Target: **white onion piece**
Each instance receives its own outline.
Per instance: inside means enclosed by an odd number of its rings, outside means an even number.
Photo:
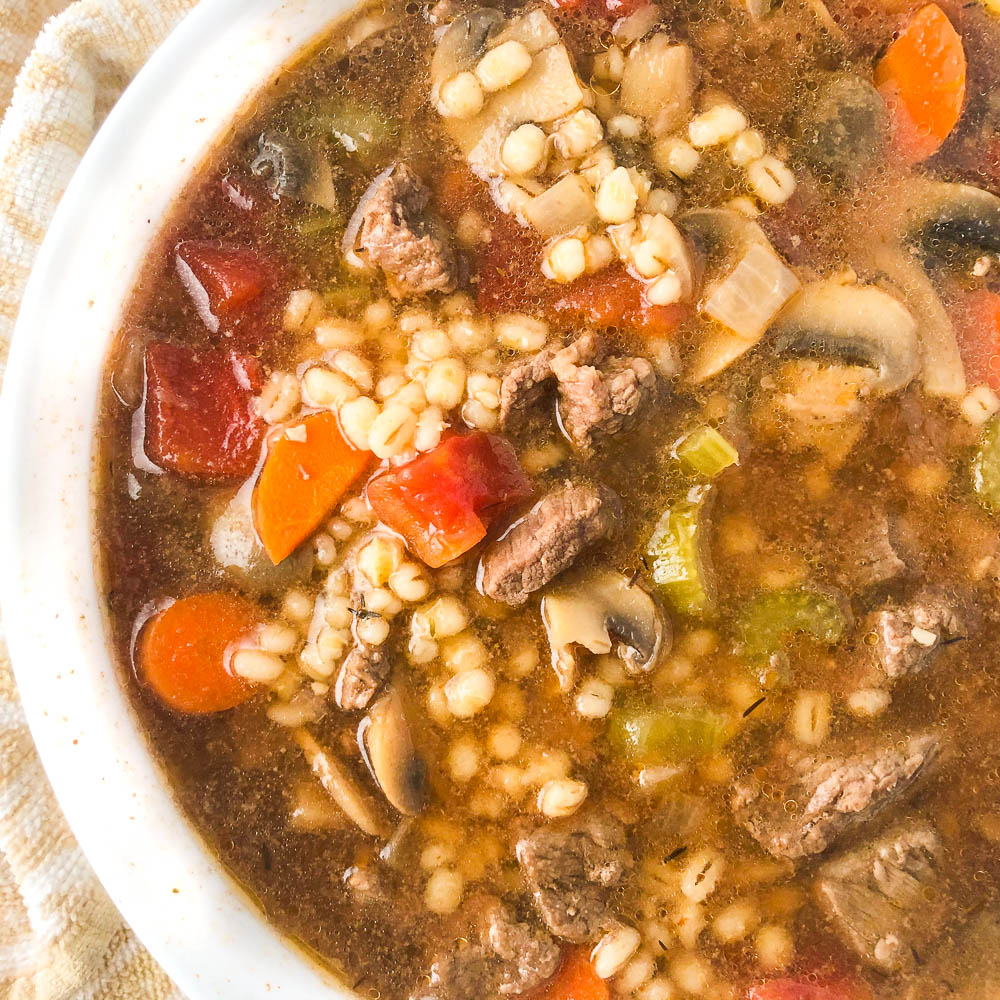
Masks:
[[[349,266],[358,270],[367,270],[370,266],[357,254],[358,246],[358,239],[363,220],[365,208],[372,198],[381,182],[390,176],[395,168],[394,164],[388,167],[376,176],[360,199],[345,229],[342,241],[342,251]]]
[[[617,44],[624,47],[641,38],[659,22],[661,17],[661,11],[658,4],[650,3],[616,22],[612,30],[614,38]]]
[[[883,246],[873,254],[873,262],[901,292],[911,313],[916,318],[921,357],[921,379],[926,391],[933,396],[957,399],[964,397],[967,389],[965,373],[953,326],[935,288],[918,262],[898,250]]]
[[[800,288],[799,280],[768,245],[752,244],[747,250],[732,272],[717,285],[702,304],[701,311],[747,342],[747,348],[758,342],[776,315]]]

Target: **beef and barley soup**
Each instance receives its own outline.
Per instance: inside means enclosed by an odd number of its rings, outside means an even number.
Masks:
[[[266,914],[366,997],[405,1000],[732,998],[736,1000],[996,1000],[1000,991],[1000,11],[996,2],[888,0],[575,0],[482,7],[465,0],[361,9],[287,70],[197,172],[151,251],[107,365],[98,484],[98,534],[109,621],[135,706],[186,812]]]

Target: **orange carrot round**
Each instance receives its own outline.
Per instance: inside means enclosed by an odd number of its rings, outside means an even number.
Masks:
[[[264,617],[259,608],[245,598],[222,592],[213,592],[180,599],[154,617],[144,628],[141,638],[138,662],[142,679],[168,707],[185,713],[202,714],[227,710],[240,704],[253,695],[253,686],[227,670],[227,650],[260,623]]]
[[[958,121],[964,104],[966,85],[966,59],[961,38],[943,10],[934,2],[917,11],[890,45],[875,68],[875,81],[890,111],[894,147],[904,161],[912,164],[926,159],[938,150]]]
[[[316,530],[355,479],[360,475],[371,459],[371,452],[356,450],[342,435],[336,415],[330,411],[308,416],[285,428],[281,436],[272,442],[255,491],[254,506],[256,528],[264,549],[275,564],[287,557]]]
[[[610,992],[607,983],[598,976],[591,961],[587,950],[583,948],[574,948],[565,957],[560,969],[552,979],[531,996],[532,1000],[609,1000]]]

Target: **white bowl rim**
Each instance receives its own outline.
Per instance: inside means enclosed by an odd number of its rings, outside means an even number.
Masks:
[[[166,209],[240,109],[301,49],[354,4],[343,0],[203,0],[172,32],[122,96],[95,138],[62,198],[38,255],[22,303],[0,400],[0,471],[7,486],[0,494],[0,549],[6,556],[0,579],[4,627],[22,703],[45,770],[69,824],[102,883],[137,935],[190,1000],[287,996],[356,996],[277,931],[224,871],[180,812],[137,724],[114,668],[95,578],[91,485],[100,374],[110,341],[132,289],[136,266],[160,227]]]

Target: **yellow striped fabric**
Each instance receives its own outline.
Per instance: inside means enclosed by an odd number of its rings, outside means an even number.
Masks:
[[[5,359],[24,286],[44,231],[72,173],[97,128],[133,75],[195,0],[0,0],[0,105],[7,108],[0,130],[0,372]],[[5,651],[0,638],[0,1000],[183,1000],[180,994],[137,941],[107,897],[70,833],[50,790],[27,729]]]

